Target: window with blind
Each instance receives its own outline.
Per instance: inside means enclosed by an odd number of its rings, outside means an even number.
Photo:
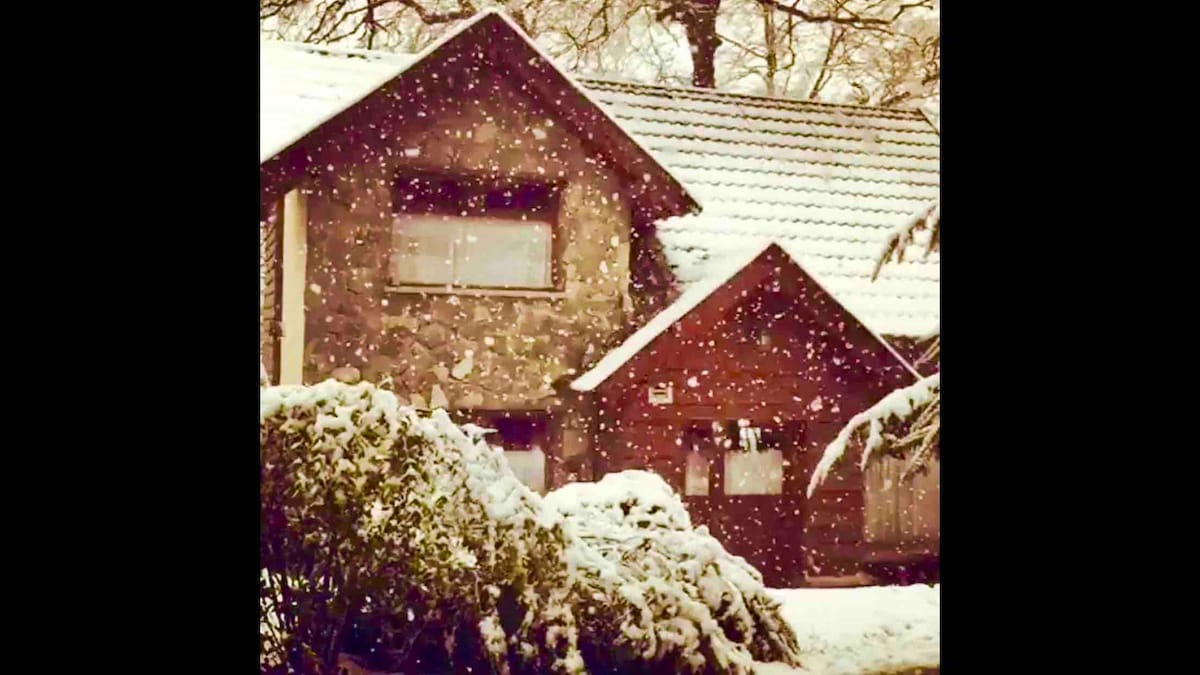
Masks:
[[[797,447],[802,433],[800,426],[796,423],[773,426],[754,426],[747,420],[729,420],[694,424],[686,432],[686,459],[684,492],[686,496],[735,495],[777,495],[783,493],[785,453]]]
[[[519,480],[534,491],[544,494],[547,488],[547,452],[550,440],[549,433],[550,415],[538,412],[497,411],[466,411],[460,414],[460,421],[468,421],[494,431],[484,437],[489,445],[501,448],[510,467]]]
[[[761,427],[751,425],[748,420],[740,420],[730,425],[729,432],[733,440],[730,447],[724,454],[724,492],[729,495],[776,495],[783,493],[783,450],[786,446],[785,430],[777,427]]]
[[[500,183],[476,179],[433,176],[409,176],[398,181],[390,272],[391,284],[399,286],[439,286],[464,288],[519,289],[545,290],[555,288],[555,255],[554,224],[558,203],[558,189],[555,185],[532,183]]]

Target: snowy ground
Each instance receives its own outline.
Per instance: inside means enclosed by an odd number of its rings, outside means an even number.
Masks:
[[[770,593],[783,603],[783,614],[796,631],[803,659],[803,670],[797,670],[778,664],[762,664],[757,669],[758,675],[794,675],[798,673],[829,675],[857,675],[900,672],[919,667],[937,667],[940,662],[940,586],[911,586],[822,589],[773,589]]]

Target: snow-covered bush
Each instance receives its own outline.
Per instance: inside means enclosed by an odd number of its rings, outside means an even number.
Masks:
[[[311,387],[289,386],[262,389],[260,427],[262,487],[260,554],[265,571],[262,582],[264,671],[273,665],[301,672],[330,672],[341,650],[364,626],[372,629],[372,657],[385,664],[391,658],[415,658],[424,650],[450,655],[461,666],[493,664],[498,671],[575,672],[582,670],[571,614],[563,599],[567,569],[560,525],[543,517],[538,496],[519,483],[496,452],[452,423],[442,410],[425,417],[400,404],[392,393],[369,384],[346,385],[332,380]]]
[[[570,485],[543,499],[518,482],[499,451],[487,446],[478,427],[457,427],[442,410],[426,415],[401,404],[392,393],[367,383],[349,385],[330,380],[314,386],[269,387],[262,390],[261,419],[262,520],[260,530],[263,672],[329,673],[342,650],[370,658],[376,667],[511,673],[576,672],[646,672],[749,673],[751,659],[796,662],[795,639],[752,568],[730,555],[702,529],[694,531],[680,501],[659,478],[638,471],[610,477],[595,485]]]
[[[627,663],[604,662],[609,654],[620,654],[633,661],[660,666],[659,672],[700,672],[751,673],[753,660],[799,663],[795,634],[780,616],[778,603],[766,593],[759,573],[742,558],[730,555],[705,527],[694,528],[682,501],[659,475],[643,471],[628,471],[604,476],[599,482],[569,484],[550,493],[545,500],[546,506],[562,515],[566,532],[595,555],[579,560],[603,589],[605,606],[588,607],[576,614],[581,634],[598,642],[581,644],[590,668],[628,673]]]

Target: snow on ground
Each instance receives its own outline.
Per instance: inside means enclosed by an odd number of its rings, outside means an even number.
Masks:
[[[822,589],[770,589],[770,594],[783,603],[782,614],[796,632],[802,656],[803,669],[797,670],[781,664],[761,664],[755,667],[757,675],[794,675],[798,673],[829,675],[857,675],[898,672],[918,667],[936,667],[940,662],[940,586],[901,586]]]

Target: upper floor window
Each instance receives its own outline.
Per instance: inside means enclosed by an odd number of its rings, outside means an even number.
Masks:
[[[550,184],[514,181],[504,182],[430,175],[405,176],[397,182],[390,275],[392,285],[411,285],[503,289],[550,289],[555,287],[555,241],[554,224],[558,208],[558,188]]]

